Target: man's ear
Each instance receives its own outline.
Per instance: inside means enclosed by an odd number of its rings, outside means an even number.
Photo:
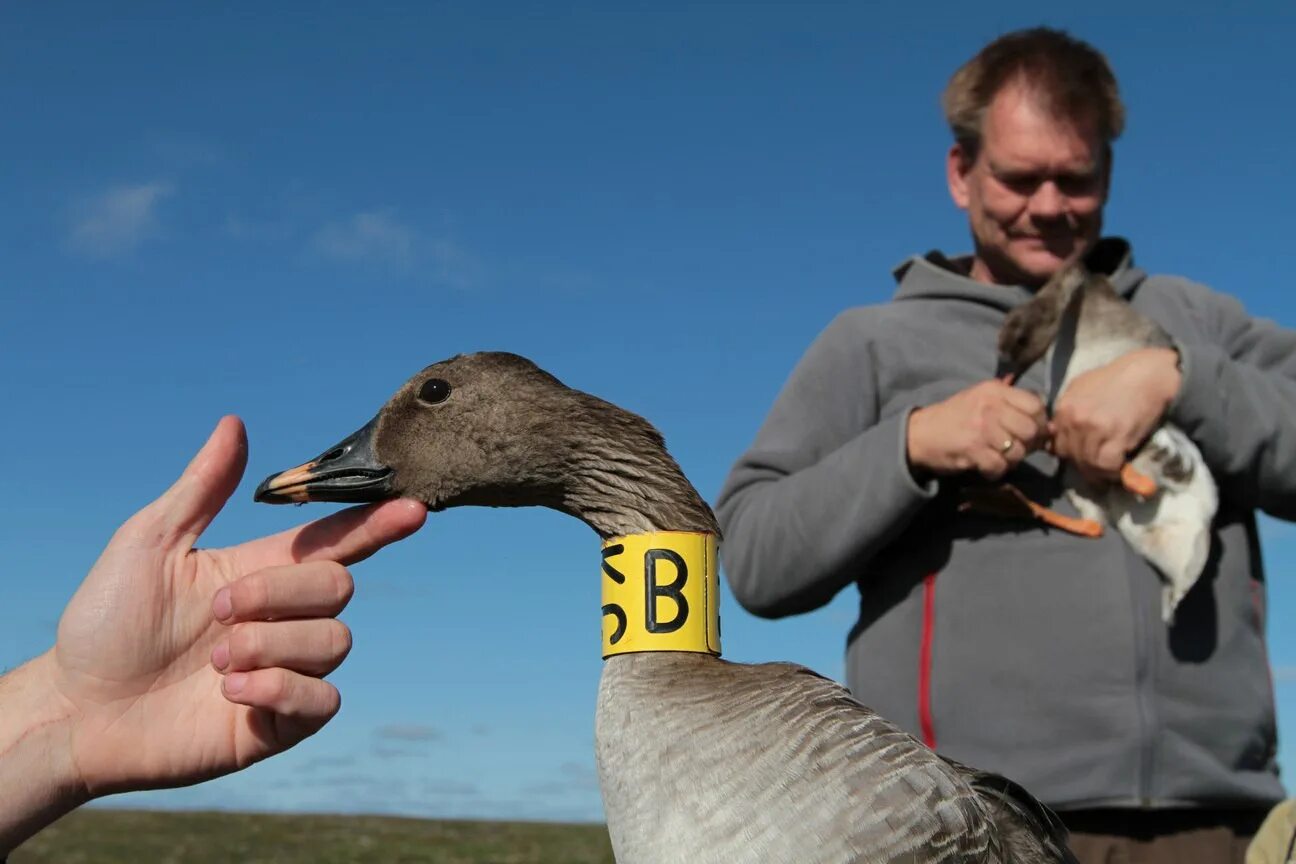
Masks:
[[[948,188],[952,199],[959,208],[964,210],[968,208],[970,199],[967,178],[972,168],[974,159],[969,158],[969,154],[963,144],[956,142],[948,150],[946,163]]]

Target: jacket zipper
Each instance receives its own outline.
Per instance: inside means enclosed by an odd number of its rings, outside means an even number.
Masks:
[[[936,572],[932,572],[925,577],[923,583],[923,616],[919,655],[918,696],[918,712],[921,736],[924,744],[933,750],[937,747],[931,707],[931,684],[932,646],[934,627],[934,615]]]
[[[1133,633],[1135,652],[1135,690],[1138,719],[1138,739],[1139,743],[1138,772],[1136,788],[1139,804],[1146,807],[1152,804],[1152,777],[1155,737],[1153,733],[1156,720],[1151,692],[1152,686],[1154,653],[1149,643],[1151,637],[1145,624],[1151,611],[1145,608],[1138,587],[1137,573],[1131,568],[1127,556],[1125,569],[1131,596],[1131,609],[1133,617]]]

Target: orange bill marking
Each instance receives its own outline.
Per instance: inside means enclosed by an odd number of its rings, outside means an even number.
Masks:
[[[317,464],[313,461],[286,470],[274,476],[267,486],[266,491],[276,495],[291,499],[296,502],[304,502],[308,501],[306,485],[311,478],[311,471]]]

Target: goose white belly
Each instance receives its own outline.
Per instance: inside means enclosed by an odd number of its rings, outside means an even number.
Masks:
[[[1173,620],[1175,610],[1204,570],[1210,551],[1212,522],[1218,506],[1217,489],[1198,448],[1180,429],[1168,423],[1161,426],[1131,461],[1134,469],[1158,482],[1158,492],[1145,500],[1116,485],[1099,491],[1091,489],[1073,468],[1068,467],[1069,497],[1083,514],[1088,506],[1100,508],[1100,514],[1086,513],[1091,518],[1104,518],[1114,525],[1131,546],[1153,564],[1163,577],[1162,618],[1168,623]],[[1171,471],[1166,468],[1168,461],[1184,467]]]
[[[1083,517],[1113,524],[1132,547],[1155,566],[1164,579],[1162,610],[1163,621],[1172,622],[1175,609],[1200,576],[1209,558],[1212,522],[1218,507],[1218,491],[1199,449],[1186,434],[1167,421],[1158,428],[1131,461],[1134,468],[1157,483],[1158,493],[1144,500],[1117,485],[1094,489],[1070,464],[1064,471],[1068,497]],[[1149,345],[1146,335],[1116,336],[1081,323],[1061,384],[1055,391],[1059,398],[1076,377]],[[1052,371],[1055,346],[1050,346],[1045,359]]]
[[[1145,341],[1131,337],[1115,336],[1105,333],[1087,333],[1091,328],[1083,327],[1077,332],[1075,346],[1067,360],[1067,366],[1061,384],[1054,389],[1059,396],[1073,380],[1083,374],[1105,365],[1131,352],[1148,346]],[[1047,349],[1045,359],[1049,369],[1053,370],[1055,343]]]

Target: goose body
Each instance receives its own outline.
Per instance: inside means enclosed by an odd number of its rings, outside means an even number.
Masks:
[[[795,664],[736,665],[704,654],[627,654],[609,659],[603,670],[596,717],[596,753],[608,827],[619,864],[694,864],[900,862],[1067,862],[1063,836],[1054,816],[1011,782],[946,761],[885,719],[858,703],[839,685]]]
[[[736,665],[702,652],[643,652],[612,655],[604,662],[596,714],[596,755],[609,832],[619,864],[860,864],[961,862],[1037,864],[1074,861],[1065,847],[1065,831],[1052,813],[1013,782],[948,761],[853,699],[842,686],[793,664]],[[316,460],[266,479],[257,490],[257,499],[274,503],[311,500],[362,501],[404,495],[421,499],[435,510],[457,505],[548,506],[581,518],[604,539],[657,531],[719,533],[713,514],[666,451],[660,433],[638,416],[568,387],[516,354],[487,353],[459,356],[427,368],[406,383],[369,424]]]
[[[1130,466],[1156,484],[1156,492],[1144,497],[1118,484],[1098,486],[1087,481],[1071,464],[1063,468],[1065,492],[1082,517],[1113,525],[1137,552],[1153,564],[1163,578],[1162,619],[1171,622],[1176,608],[1204,570],[1210,551],[1211,525],[1218,506],[1217,486],[1196,445],[1178,428],[1168,422],[1162,423],[1130,459]],[[1050,373],[1054,398],[1062,395],[1074,379],[1136,350],[1151,347],[1172,347],[1172,340],[1159,325],[1142,315],[1115,292],[1108,280],[1076,263],[1065,268],[1029,300],[1009,313],[999,337],[1000,354],[1018,375],[1042,357]]]

